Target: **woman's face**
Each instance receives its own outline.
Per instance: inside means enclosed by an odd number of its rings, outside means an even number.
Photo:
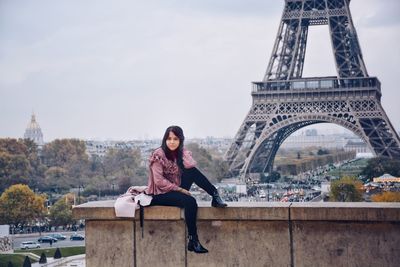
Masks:
[[[170,151],[174,151],[179,147],[180,141],[178,137],[171,131],[169,133],[168,139],[167,137],[166,144],[167,146]]]

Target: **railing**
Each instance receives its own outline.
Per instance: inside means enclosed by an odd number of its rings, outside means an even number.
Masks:
[[[309,90],[317,89],[320,90],[341,89],[364,88],[378,89],[380,91],[381,86],[380,82],[376,77],[360,78],[347,78],[339,79],[335,77],[325,77],[321,78],[306,78],[294,80],[287,81],[283,80],[276,80],[264,82],[253,82],[252,85],[253,86],[252,91],[254,93],[266,91],[286,91],[290,90],[294,91]]]

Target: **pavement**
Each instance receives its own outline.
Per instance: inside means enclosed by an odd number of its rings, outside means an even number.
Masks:
[[[13,237],[34,237],[45,236],[50,234],[59,233],[65,235],[70,235],[76,233],[80,234],[84,233],[84,230],[80,230],[76,231],[59,231],[41,232],[28,233],[18,234],[13,234],[8,236]]]

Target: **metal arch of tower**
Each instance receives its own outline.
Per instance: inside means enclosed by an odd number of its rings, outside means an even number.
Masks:
[[[268,137],[263,138],[259,146],[264,148],[263,149],[255,148],[253,151],[259,154],[251,155],[250,154],[249,159],[257,162],[252,162],[252,164],[248,164],[244,169],[248,169],[248,165],[253,167],[248,172],[255,173],[269,173],[272,171],[274,159],[279,148],[286,138],[296,131],[304,127],[314,124],[318,123],[322,123],[324,121],[301,121],[301,122],[290,125],[282,128]],[[260,153],[265,153],[267,151],[269,152],[264,156]]]
[[[263,133],[258,143],[248,158],[250,161],[246,162],[243,170],[249,170],[250,173],[256,173],[265,172],[270,173],[272,170],[274,158],[280,146],[286,138],[296,131],[304,127],[314,124],[327,122],[339,125],[353,132],[363,139],[362,134],[354,124],[354,122],[348,117],[344,118],[343,116],[333,116],[318,114],[314,114],[309,114],[299,115],[275,125]],[[266,144],[271,142],[275,142],[268,152],[268,157],[264,157],[260,156],[260,153],[265,153]]]
[[[353,24],[349,8],[349,0],[285,0],[285,5],[275,42],[268,66],[262,82],[253,82],[252,94],[253,104],[225,156],[230,166],[231,175],[244,175],[255,172],[271,172],[275,155],[283,141],[296,130],[311,124],[325,122],[338,124],[352,131],[366,142],[372,151],[377,155],[393,158],[400,158],[400,139],[380,103],[381,95],[380,81],[375,77],[369,77],[364,62],[356,31]],[[307,42],[308,26],[329,25],[332,48],[338,77],[328,77],[306,78],[302,77]]]

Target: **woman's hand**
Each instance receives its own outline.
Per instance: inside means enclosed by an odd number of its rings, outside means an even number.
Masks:
[[[179,187],[178,187],[177,191],[184,194],[191,196],[191,193],[187,190],[183,188]]]

